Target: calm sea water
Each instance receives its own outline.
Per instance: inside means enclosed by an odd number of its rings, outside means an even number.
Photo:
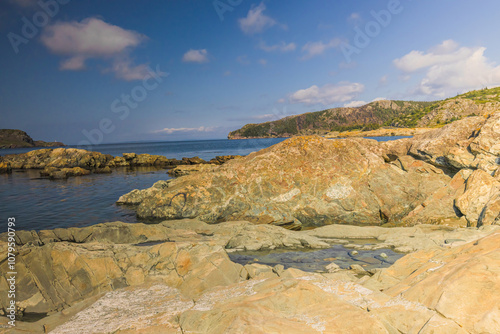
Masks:
[[[37,170],[21,171],[0,175],[0,209],[2,221],[6,222],[8,217],[16,217],[18,230],[34,230],[51,229],[59,227],[79,227],[113,221],[138,222],[135,212],[122,206],[118,206],[114,203],[122,195],[134,189],[144,189],[152,186],[156,181],[169,179],[165,169],[147,168],[115,169],[112,174],[94,174],[82,177],[75,177],[64,180],[55,180],[41,179]],[[275,139],[227,140],[114,144],[96,145],[92,150],[117,156],[128,153],[163,155],[170,158],[192,157],[196,156],[208,160],[218,155],[245,155],[273,145],[285,139]],[[9,149],[0,151],[0,155],[23,153],[31,149]],[[374,139],[381,141],[393,140],[403,137],[379,137]],[[5,232],[7,224],[0,224],[0,232]]]

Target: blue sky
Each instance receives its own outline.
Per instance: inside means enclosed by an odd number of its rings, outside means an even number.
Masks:
[[[0,5],[0,104],[0,128],[24,129],[35,139],[85,145],[91,144],[148,140],[184,140],[225,138],[228,132],[247,124],[266,121],[290,115],[342,106],[358,106],[376,99],[435,100],[478,88],[500,85],[500,45],[498,41],[500,2],[491,0],[472,1],[458,0],[399,0],[313,1],[185,0],[147,1],[5,0]]]

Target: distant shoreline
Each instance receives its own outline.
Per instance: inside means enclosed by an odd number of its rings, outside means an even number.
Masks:
[[[424,133],[435,129],[437,128],[381,128],[376,130],[364,131],[358,130],[338,132],[331,132],[326,134],[318,135],[325,138],[338,138],[361,137],[381,137],[404,136],[412,136]],[[285,138],[290,138],[290,136],[270,136],[266,137],[255,137],[233,138],[228,138],[228,140],[235,140],[258,139]]]

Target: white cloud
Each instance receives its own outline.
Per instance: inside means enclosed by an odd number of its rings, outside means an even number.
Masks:
[[[341,82],[337,84],[327,84],[321,87],[314,85],[306,89],[300,90],[290,95],[290,102],[294,103],[317,104],[327,105],[335,103],[342,103],[350,101],[358,94],[364,90],[364,85],[359,83]]]
[[[216,127],[208,127],[200,126],[202,127],[194,128],[166,128],[159,130],[153,131],[153,133],[158,134],[167,134],[167,135],[175,133],[196,132],[212,132],[216,130]]]
[[[408,76],[409,73],[414,73],[418,71],[425,71],[424,77],[420,81],[414,92],[415,94],[442,97],[449,96],[459,93],[488,86],[496,86],[500,84],[500,67],[487,59],[484,55],[486,47],[461,47],[455,41],[448,40],[426,52],[414,50],[401,58],[394,60],[395,66]]]
[[[388,99],[384,97],[383,97],[378,97],[374,99],[370,102],[383,101]]]
[[[472,49],[464,48],[459,49],[459,45],[455,42],[451,40],[446,40],[440,45],[432,49],[427,53],[415,50],[400,58],[394,60],[394,63],[397,68],[405,72],[413,72],[425,68],[436,65],[454,62],[470,55]]]
[[[257,6],[253,6],[249,11],[246,17],[238,20],[241,30],[246,34],[251,35],[262,32],[267,29],[277,24],[275,20],[270,17],[265,15],[264,12],[266,9],[265,3],[261,3]]]
[[[388,75],[385,75],[381,77],[379,81],[379,85],[382,86],[387,84],[388,82]]]
[[[276,51],[283,52],[288,52],[293,51],[297,48],[295,43],[291,43],[287,44],[286,43],[282,41],[283,42],[273,45],[268,45],[267,46],[265,42],[261,42],[259,45],[259,48],[267,52],[272,52]]]
[[[301,58],[304,59],[308,59],[322,54],[327,50],[332,48],[337,47],[341,44],[341,40],[338,38],[334,38],[327,43],[321,42],[323,41],[313,42],[309,42],[305,44],[302,48],[302,51],[306,54]]]
[[[283,98],[280,99],[276,101],[279,103],[284,103],[287,101]]]
[[[208,53],[206,49],[202,49],[198,50],[191,49],[185,53],[182,58],[183,63],[184,62],[203,63],[209,62],[208,55]]]
[[[267,65],[268,61],[265,59],[259,59],[259,63],[264,66]]]
[[[88,18],[79,22],[75,21],[67,22],[59,22],[46,27],[43,32],[41,38],[43,45],[49,49],[52,53],[67,57],[60,63],[60,70],[81,70],[85,68],[86,61],[91,58],[107,59],[111,59],[112,67],[104,72],[114,72],[118,78],[129,80],[143,79],[145,76],[131,75],[131,72],[137,73],[139,68],[146,68],[146,65],[142,65],[134,66],[128,58],[128,53],[147,39],[147,37],[135,31],[127,30],[117,26],[109,24],[97,18]]]
[[[349,108],[353,108],[360,107],[367,104],[367,102],[363,101],[352,101],[352,102],[344,104],[344,107]]]

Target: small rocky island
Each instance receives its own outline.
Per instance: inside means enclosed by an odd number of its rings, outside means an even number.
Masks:
[[[25,132],[20,130],[8,129],[0,129],[0,149],[17,148],[45,147],[58,147],[65,146],[63,143],[55,141],[56,142],[35,141]]]
[[[182,173],[176,179],[160,181],[149,189],[135,190],[119,198],[118,203],[134,208],[139,216],[163,221],[157,224],[106,223],[83,228],[71,228],[40,231],[18,231],[16,235],[16,269],[19,275],[16,313],[19,321],[11,333],[269,333],[500,333],[500,261],[500,110],[490,114],[468,117],[412,138],[383,143],[365,139],[330,140],[317,136],[295,137],[258,152],[219,164]],[[337,258],[321,259],[331,263],[322,270],[308,272],[280,264],[271,266],[257,262],[243,264],[231,261],[232,253],[326,250],[336,244],[349,249],[350,267],[340,266]],[[7,235],[3,233],[0,244],[0,286],[8,290]],[[113,157],[102,160],[104,166],[139,158],[125,156],[118,161]],[[379,250],[390,249],[404,256],[395,262]],[[5,315],[8,305],[7,294],[0,294],[0,308]],[[358,251],[380,251],[360,260]],[[6,317],[0,317],[0,326],[8,327]],[[33,158],[27,166],[35,166],[38,160]],[[48,160],[54,166],[58,159]]]

